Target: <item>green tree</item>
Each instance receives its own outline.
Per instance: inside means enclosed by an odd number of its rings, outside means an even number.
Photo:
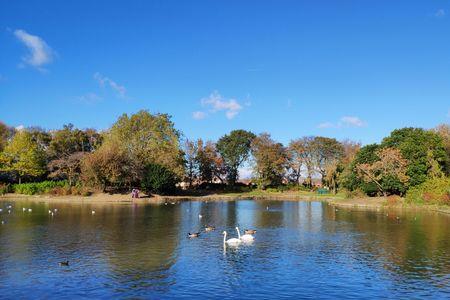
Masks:
[[[184,173],[184,164],[183,153],[180,147],[180,134],[175,128],[170,116],[166,114],[158,114],[152,115],[148,111],[142,110],[130,116],[123,114],[104,137],[104,144],[114,144],[127,155],[129,159],[142,170],[146,164],[158,164],[164,166],[181,178]]]
[[[381,148],[375,152],[378,159],[372,163],[364,163],[356,165],[356,169],[360,177],[366,182],[371,182],[375,183],[380,193],[382,193],[385,197],[389,193],[396,194],[398,193],[403,194],[406,192],[406,188],[409,177],[406,173],[408,164],[408,161],[402,157],[400,150],[393,148]]]
[[[0,153],[4,149],[8,142],[14,134],[14,128],[8,126],[4,123],[0,121]]]
[[[33,139],[33,137],[28,131],[19,131],[5,148],[3,152],[0,156],[0,161],[1,169],[6,172],[11,172],[17,176],[20,184],[23,177],[39,177],[46,173],[45,166],[46,161],[45,158],[45,153]]]
[[[410,186],[415,186],[422,183],[426,180],[430,170],[433,166],[431,165],[430,154],[442,170],[445,170],[448,163],[448,159],[442,139],[439,135],[432,131],[428,131],[420,128],[405,128],[394,130],[389,137],[384,138],[380,146],[384,148],[389,147],[399,149],[403,157],[409,161],[407,174],[410,178],[408,184]]]
[[[144,172],[144,176],[142,182],[142,187],[147,193],[166,194],[173,192],[175,190],[176,184],[178,181],[176,174],[165,167],[161,165],[155,164],[148,164],[145,168]]]
[[[226,171],[222,157],[217,153],[216,147],[214,143],[208,140],[205,144],[201,138],[197,142],[197,154],[195,159],[198,166],[198,174],[200,181],[204,182],[211,183],[217,178],[223,184],[223,177],[226,173]]]
[[[311,141],[310,150],[313,153],[311,154],[315,165],[315,168],[320,175],[324,184],[328,184],[327,179],[327,169],[329,169],[329,165],[335,165],[337,161],[341,159],[344,154],[344,149],[341,143],[334,138],[330,138],[318,136]]]
[[[221,156],[224,162],[227,172],[227,180],[230,185],[234,185],[238,178],[238,170],[241,165],[248,159],[250,152],[251,147],[251,143],[255,136],[254,134],[248,131],[242,130],[233,130],[229,134],[224,136],[219,139],[216,145],[217,150]]]
[[[255,174],[257,175],[257,181],[260,188],[264,189],[268,186],[275,186],[281,184],[288,165],[288,153],[283,145],[274,141],[268,133],[263,133],[253,139],[251,149],[253,157],[255,162],[254,167]]]

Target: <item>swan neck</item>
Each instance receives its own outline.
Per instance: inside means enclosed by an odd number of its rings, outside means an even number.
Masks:
[[[240,231],[238,227],[236,227],[237,232],[238,234],[238,238],[241,239]]]

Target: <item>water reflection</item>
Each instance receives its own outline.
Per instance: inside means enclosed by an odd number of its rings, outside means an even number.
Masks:
[[[430,296],[442,298],[450,292],[450,217],[436,213],[356,211],[337,209],[322,202],[266,201],[186,202],[163,205],[128,204],[124,205],[65,204],[52,204],[22,201],[13,203],[13,212],[9,214],[2,212],[0,216],[6,223],[0,227],[0,292],[6,297],[37,297],[56,298],[62,296],[107,298],[114,296],[125,297],[188,298],[192,297],[252,299],[261,295],[267,298],[326,297],[352,298],[364,295],[368,298],[389,297],[413,297]],[[257,229],[255,243],[224,250],[222,231],[227,230],[228,238],[237,236],[236,225],[242,230],[248,228]],[[185,234],[202,230],[206,226],[216,226],[216,231],[204,232],[196,239],[188,239]],[[70,260],[70,266],[64,269],[57,264],[64,260]],[[52,217],[47,211],[56,207],[59,211]],[[23,207],[32,208],[32,213],[22,211]],[[0,207],[4,207],[10,202],[2,201]]]

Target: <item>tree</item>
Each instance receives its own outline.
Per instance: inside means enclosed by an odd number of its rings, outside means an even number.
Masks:
[[[198,166],[196,158],[197,156],[198,148],[198,144],[189,140],[186,140],[184,144],[184,151],[186,176],[187,180],[189,184],[189,187],[192,187],[193,183],[197,177],[198,171]]]
[[[208,140],[205,144],[201,138],[197,142],[197,151],[196,162],[198,166],[198,173],[200,181],[204,182],[211,183],[217,178],[223,184],[223,177],[226,173],[226,169],[222,157],[217,153],[216,147],[214,143]]]
[[[229,134],[224,136],[219,139],[216,145],[217,150],[221,156],[224,162],[227,172],[227,180],[230,185],[234,185],[238,178],[238,168],[242,165],[244,161],[248,159],[250,153],[251,143],[255,135],[249,131],[241,130],[233,130]]]
[[[404,193],[406,190],[405,186],[409,180],[409,176],[407,174],[408,161],[402,157],[400,150],[393,148],[382,148],[376,151],[376,153],[378,160],[372,163],[365,163],[357,165],[356,168],[360,177],[367,182],[374,182],[381,193],[385,196],[387,196],[387,191]]]
[[[133,162],[129,160],[128,155],[117,146],[109,143],[103,145],[96,151],[85,155],[81,163],[81,175],[83,182],[87,185],[100,187],[104,191],[111,189],[117,190],[118,189],[129,188],[137,183],[141,175],[139,169],[133,166]]]
[[[48,168],[51,173],[49,174],[49,178],[58,179],[66,179],[69,181],[69,185],[73,185],[79,178],[81,174],[81,167],[82,161],[84,157],[87,153],[83,152],[76,152],[71,154],[66,157],[49,161]]]
[[[0,121],[0,153],[5,148],[8,142],[12,137],[14,134],[14,128],[8,126],[4,123]]]
[[[332,138],[322,137],[319,136],[314,138],[311,142],[310,149],[315,168],[320,175],[321,173],[322,182],[327,185],[327,170],[329,164],[333,165],[337,161],[341,159],[344,153],[344,149],[341,143],[339,143],[336,139]]]
[[[445,170],[448,163],[448,159],[442,139],[439,135],[432,131],[428,131],[420,128],[404,128],[395,130],[391,133],[389,137],[384,138],[381,144],[381,147],[386,148],[394,148],[399,149],[403,157],[409,161],[407,174],[410,178],[408,184],[410,186],[415,186],[425,181],[431,168],[428,151],[431,151],[431,155],[438,164],[441,170]]]
[[[45,154],[44,152],[33,139],[32,135],[26,131],[19,131],[5,148],[3,153],[0,156],[0,161],[1,169],[6,172],[13,172],[18,178],[19,183],[21,183],[23,177],[38,177],[45,174]]]
[[[280,143],[275,142],[268,133],[263,133],[253,139],[251,147],[252,154],[255,162],[254,170],[257,175],[257,179],[260,187],[264,189],[268,186],[273,185],[273,186],[281,184],[288,164],[288,154],[284,146]]]
[[[450,126],[447,124],[439,124],[434,130],[434,132],[440,136],[442,140],[444,148],[446,152],[447,156],[447,163],[444,171],[446,175],[450,175]]]
[[[105,136],[103,144],[114,144],[133,162],[142,170],[147,165],[151,163],[164,166],[176,174],[180,179],[184,173],[183,153],[180,148],[180,134],[175,128],[170,116],[166,114],[159,114],[151,115],[148,111],[142,110],[130,116],[125,114],[120,117]]]
[[[63,129],[59,130],[53,131],[51,140],[48,146],[48,154],[50,158],[55,159],[59,159],[70,155],[77,152],[91,152],[97,147],[101,140],[101,136],[96,131],[92,129],[88,129],[84,131],[76,128],[75,129],[73,124],[63,125]]]
[[[157,164],[150,164],[145,167],[144,176],[142,182],[142,188],[148,193],[166,194],[174,191],[178,180],[176,174],[165,167]]]
[[[314,173],[314,164],[312,144],[314,137],[302,137],[304,138],[293,140],[291,141],[288,148],[290,162],[291,176],[296,183],[299,183],[302,173],[306,171],[307,180],[307,184],[311,187],[312,181],[312,177]]]

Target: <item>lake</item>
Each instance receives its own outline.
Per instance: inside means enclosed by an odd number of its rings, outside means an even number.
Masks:
[[[359,211],[336,208],[323,202],[263,201],[244,200],[223,202],[183,202],[172,204],[81,204],[10,201],[2,200],[0,218],[5,223],[0,226],[0,298],[150,298],[154,299],[195,298],[222,299],[339,298],[425,298],[442,299],[450,297],[450,216],[431,212]],[[224,249],[222,231],[227,230],[228,238],[237,236],[235,227],[257,229],[253,244]],[[216,231],[202,233],[199,238],[189,239],[187,233],[201,230],[206,225],[216,226]],[[59,262],[67,260],[70,266],[60,266]],[[52,217],[48,211],[56,208],[57,212]],[[7,205],[12,205],[11,214],[7,212]],[[22,208],[32,208],[31,213]]]

